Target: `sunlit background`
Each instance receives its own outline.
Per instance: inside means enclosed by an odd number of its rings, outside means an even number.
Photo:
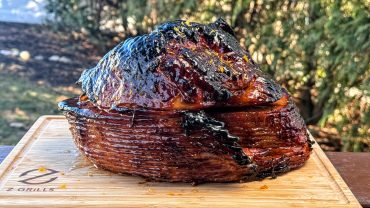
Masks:
[[[128,37],[149,32],[158,24],[169,20],[184,19],[205,23],[211,22],[222,16],[234,28],[241,45],[250,51],[253,58],[263,70],[270,74],[292,94],[311,132],[326,151],[369,151],[370,141],[370,0],[355,1],[325,0],[300,1],[232,0],[128,0],[124,1],[112,0],[69,0],[0,0],[0,144],[15,145],[39,115],[50,114],[60,114],[55,103],[68,97],[79,94],[79,89],[74,84],[83,69],[94,66],[100,58],[113,46]]]

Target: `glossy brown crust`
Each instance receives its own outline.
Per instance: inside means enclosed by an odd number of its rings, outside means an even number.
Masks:
[[[175,182],[218,182],[247,181],[276,175],[302,166],[309,157],[311,146],[306,127],[288,93],[273,80],[261,72],[245,50],[241,48],[232,31],[225,21],[220,19],[213,23],[206,25],[181,21],[165,23],[149,34],[129,39],[118,45],[101,60],[96,67],[84,71],[79,81],[84,93],[78,98],[73,98],[59,103],[59,107],[65,114],[70,124],[73,137],[79,149],[97,166],[115,172],[142,176],[155,180]]]
[[[184,116],[183,112],[169,111],[143,111],[120,113],[108,113],[93,106],[90,101],[78,103],[78,99],[70,99],[60,104],[70,124],[73,137],[79,149],[98,167],[117,173],[124,173],[143,176],[155,180],[177,182],[193,182],[198,183],[211,182],[249,181],[270,176],[274,176],[302,166],[309,156],[310,152],[310,145],[307,141],[307,133],[303,121],[297,117],[297,110],[293,103],[289,102],[286,106],[282,106],[262,108],[249,108],[225,112],[210,111],[205,113],[222,121],[232,134],[239,136],[242,149],[251,159],[251,163],[240,165],[233,157],[236,152],[231,151],[209,131],[201,126],[190,129],[186,133],[183,126]]]
[[[263,74],[250,57],[249,53],[242,48],[234,37],[231,28],[220,18],[214,23],[205,25],[197,23],[191,23],[183,21],[177,21],[165,23],[149,34],[128,39],[117,46],[105,55],[96,67],[84,71],[79,81],[83,91],[93,103],[103,109],[136,108],[167,110],[205,109],[210,107],[263,105],[270,104],[281,98],[282,90],[280,86]]]

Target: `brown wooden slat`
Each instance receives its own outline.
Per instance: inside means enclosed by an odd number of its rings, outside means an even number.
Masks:
[[[364,207],[370,207],[370,153],[357,153],[343,152],[339,153],[335,152],[327,152],[326,154],[338,171],[360,203]]]

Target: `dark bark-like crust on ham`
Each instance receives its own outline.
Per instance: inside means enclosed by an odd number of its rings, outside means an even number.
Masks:
[[[238,106],[271,104],[282,97],[282,88],[262,73],[250,57],[249,53],[243,49],[225,26],[225,22],[220,19],[214,23],[206,25],[181,21],[165,23],[149,34],[128,39],[117,46],[103,57],[96,67],[84,71],[79,81],[82,86],[82,90],[95,105],[105,109],[130,108],[141,108],[166,110],[177,109],[202,109],[217,106]]]
[[[59,107],[67,117],[74,140],[79,149],[98,167],[117,173],[137,175],[160,181],[201,183],[206,182],[225,182],[254,180],[277,175],[302,166],[309,157],[311,150],[311,145],[305,124],[289,94],[272,79],[261,72],[248,53],[238,43],[231,28],[220,18],[214,23],[206,25],[181,21],[165,23],[149,34],[128,39],[114,48],[93,68],[84,71],[79,80],[83,93],[79,98],[72,98],[59,103]]]

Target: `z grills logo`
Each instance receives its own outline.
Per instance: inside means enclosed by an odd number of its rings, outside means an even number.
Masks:
[[[50,183],[54,181],[58,178],[57,173],[59,173],[60,172],[53,169],[47,168],[40,168],[38,169],[34,169],[26,171],[19,175],[19,179],[20,177],[22,179],[17,182],[28,185],[26,187],[8,188],[5,190],[8,191],[31,192],[53,192],[56,188],[44,187],[39,186],[41,185]]]
[[[57,172],[60,172],[52,169],[46,169],[43,171],[38,170],[40,169],[35,169],[24,172],[20,176],[21,178],[30,174],[31,173],[35,172],[39,173],[42,172],[46,172],[35,176],[28,177],[22,180],[17,181],[19,182],[30,185],[36,184],[38,184],[36,185],[49,183],[57,179],[59,177],[53,177]]]

